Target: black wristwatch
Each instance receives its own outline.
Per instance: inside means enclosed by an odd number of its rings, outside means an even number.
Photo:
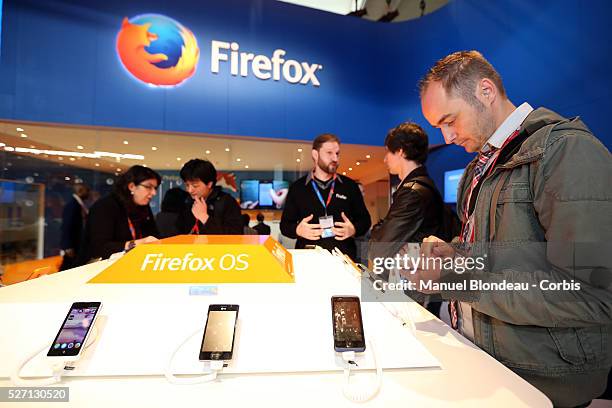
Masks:
[[[134,240],[130,240],[132,241],[129,241],[126,250],[125,248],[125,252],[127,252],[133,249],[136,245]]]

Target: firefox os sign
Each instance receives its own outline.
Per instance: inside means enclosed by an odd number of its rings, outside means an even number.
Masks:
[[[155,87],[172,87],[180,84],[192,76],[195,72],[200,53],[196,39],[192,32],[173,19],[159,14],[144,14],[129,19],[123,18],[122,26],[117,36],[117,53],[125,69],[138,80]]]

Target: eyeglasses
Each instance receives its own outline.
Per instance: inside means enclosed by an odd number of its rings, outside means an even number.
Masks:
[[[155,190],[153,191],[157,191],[158,187],[153,185],[143,184],[142,183],[138,185],[141,186],[150,191]]]

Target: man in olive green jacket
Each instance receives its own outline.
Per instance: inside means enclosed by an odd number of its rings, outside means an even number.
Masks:
[[[419,271],[419,279],[432,278],[441,282],[476,279],[487,284],[516,284],[515,290],[442,292],[443,297],[465,300],[452,303],[451,320],[456,317],[462,333],[491,355],[546,394],[557,407],[585,406],[604,391],[612,362],[612,273],[611,269],[612,237],[612,163],[609,151],[593,135],[579,118],[566,119],[545,108],[533,109],[525,103],[516,108],[507,97],[501,79],[493,67],[476,51],[454,53],[437,62],[420,82],[421,100],[424,117],[434,126],[440,128],[447,143],[454,143],[479,154],[467,167],[458,189],[457,208],[463,223],[462,235],[458,238],[466,254],[487,254],[486,267],[469,274],[460,275],[432,269]],[[460,257],[459,252],[435,237],[429,237],[426,251],[427,255]]]

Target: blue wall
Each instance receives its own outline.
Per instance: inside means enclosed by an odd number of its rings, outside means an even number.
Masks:
[[[612,1],[592,0],[586,5],[582,0],[499,0],[493,1],[457,0],[422,19],[394,24],[379,24],[268,0],[245,1],[143,0],[70,1],[66,0],[5,0],[0,68],[0,118],[176,131],[185,131],[310,140],[314,134],[329,131],[336,133],[346,142],[381,145],[388,129],[410,118],[428,129],[432,143],[442,143],[441,133],[428,127],[421,115],[416,83],[429,66],[447,53],[461,49],[480,49],[502,74],[509,96],[517,104],[527,100],[534,106],[544,105],[565,115],[580,115],[609,148],[612,144],[605,122],[612,109],[610,69],[612,58],[608,45],[612,29],[607,20],[612,10]],[[175,89],[151,89],[127,75],[115,54],[115,40],[122,18],[151,12],[168,15],[192,30],[200,43],[201,57],[196,75]],[[288,58],[322,64],[320,88],[231,76],[226,68],[216,75],[210,73],[210,40],[239,41],[241,49],[270,56],[275,48],[285,48]]]

